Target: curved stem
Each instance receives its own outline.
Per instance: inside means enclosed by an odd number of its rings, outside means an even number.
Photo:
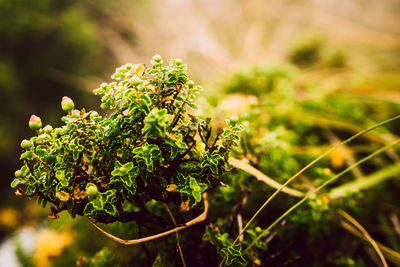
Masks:
[[[254,176],[259,180],[267,184],[276,189],[279,189],[282,185],[266,175],[257,169],[241,160],[232,157],[228,159],[228,163],[233,166],[246,172]],[[295,197],[302,197],[305,195],[303,192],[293,189],[287,187],[283,187],[281,191]]]
[[[204,205],[204,211],[197,217],[193,219],[181,226],[175,228],[155,235],[137,239],[129,240],[122,239],[111,234],[105,231],[105,230],[101,228],[91,221],[90,222],[92,225],[105,235],[111,239],[115,241],[124,245],[132,245],[141,243],[149,241],[163,237],[187,228],[193,225],[203,221],[206,219],[208,211],[209,205],[207,198],[207,193],[203,193]]]
[[[353,224],[365,237],[371,244],[377,253],[384,267],[388,267],[386,260],[383,255],[375,240],[371,237],[364,227],[359,223],[350,215],[346,212],[340,209],[338,212],[339,216],[340,215]]]

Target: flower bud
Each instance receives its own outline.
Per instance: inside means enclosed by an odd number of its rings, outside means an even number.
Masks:
[[[73,100],[68,97],[64,96],[62,99],[61,104],[62,110],[66,112],[68,112],[74,109],[75,106]]]
[[[187,84],[190,90],[191,89],[194,87],[194,81],[193,80],[189,80],[187,83]]]
[[[239,121],[239,117],[236,115],[232,115],[230,118],[231,121],[236,123],[237,122]]]
[[[33,130],[38,130],[42,127],[42,123],[40,118],[39,117],[35,115],[31,115],[29,122],[29,127]]]
[[[44,132],[48,134],[52,132],[53,130],[52,126],[50,125],[46,125],[43,129]]]
[[[152,59],[153,61],[158,63],[161,62],[162,58],[159,54],[155,54]]]
[[[86,192],[89,197],[93,197],[97,195],[98,193],[98,189],[96,185],[92,183],[89,183],[86,187]]]
[[[178,58],[176,59],[175,60],[175,64],[178,66],[182,65],[183,63],[182,59]]]
[[[18,178],[22,176],[23,174],[21,170],[17,170],[17,172],[16,170],[14,174],[16,178]]]
[[[21,145],[20,143],[21,148],[26,150],[32,147],[33,147],[33,143],[31,141],[24,139],[21,143]]]
[[[125,174],[126,172],[126,168],[123,166],[122,165],[119,169],[119,171]]]
[[[78,116],[78,118],[81,114],[81,112],[79,110],[75,109],[71,111],[72,116]]]
[[[95,120],[100,117],[98,113],[99,112],[93,111],[92,111],[90,115],[90,119],[93,120]]]

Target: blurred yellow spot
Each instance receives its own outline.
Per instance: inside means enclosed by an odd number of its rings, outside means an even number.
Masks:
[[[5,208],[1,210],[0,211],[0,225],[5,227],[10,228],[16,226],[18,223],[18,219],[19,215],[17,211],[15,209],[11,208]]]
[[[326,168],[323,169],[324,174],[331,175],[333,174],[331,170],[332,169]]]
[[[261,265],[261,261],[258,259],[256,259],[252,262],[255,262],[253,263],[259,266]]]
[[[342,166],[343,166],[344,161],[342,156],[339,150],[336,150],[332,151],[329,157],[330,159],[331,164],[334,168],[338,168]]]
[[[57,219],[60,217],[56,214],[51,212],[48,213],[48,218],[51,219]]]
[[[56,193],[56,197],[62,201],[67,201],[69,200],[70,196],[67,192],[63,191],[59,191],[57,192]]]
[[[175,190],[174,189],[178,186],[174,184],[169,184],[171,185],[167,185],[166,190],[166,191],[170,192]]]
[[[329,205],[330,201],[328,197],[325,195],[323,195],[322,194],[321,199],[323,203],[323,204],[328,205]]]
[[[73,242],[73,237],[71,233],[66,231],[55,231],[47,229],[40,231],[36,239],[36,249],[33,258],[36,266],[46,267],[51,266],[51,258],[61,255],[63,249],[68,246]]]
[[[171,96],[167,96],[163,98],[162,101],[163,102],[170,102],[175,99]]]

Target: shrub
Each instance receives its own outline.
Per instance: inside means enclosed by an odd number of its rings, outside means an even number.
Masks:
[[[61,118],[65,125],[54,128],[50,126],[42,127],[41,119],[33,114],[29,123],[30,128],[36,131],[38,135],[21,142],[23,152],[20,158],[24,163],[11,185],[20,194],[30,197],[37,196],[37,201],[45,206],[48,202],[52,204],[49,217],[55,218],[60,211],[67,210],[73,217],[77,215],[85,216],[104,223],[134,221],[139,224],[171,225],[168,219],[161,217],[153,202],[176,203],[183,210],[189,211],[202,200],[201,194],[219,185],[221,176],[226,170],[226,163],[231,147],[238,142],[241,126],[237,125],[237,117],[226,121],[228,126],[216,134],[211,130],[210,120],[197,117],[191,111],[198,108],[192,101],[201,88],[188,79],[187,66],[179,59],[171,60],[169,66],[164,66],[162,58],[157,54],[151,61],[152,66],[126,64],[116,70],[112,77],[114,81],[110,83],[103,83],[94,93],[101,96],[101,108],[110,110],[111,115],[103,117],[95,111],[77,110],[72,100],[64,96],[61,105],[63,110],[69,113]]]

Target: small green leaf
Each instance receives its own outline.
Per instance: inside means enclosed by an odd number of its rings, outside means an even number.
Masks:
[[[11,184],[11,187],[14,188],[20,184],[25,184],[25,181],[24,180],[20,178],[17,178],[13,180]]]
[[[33,159],[33,152],[31,151],[27,151],[23,153],[22,153],[20,157],[20,160],[26,159],[31,160]]]
[[[201,200],[201,194],[197,191],[193,191],[192,194],[196,202],[200,202]]]

